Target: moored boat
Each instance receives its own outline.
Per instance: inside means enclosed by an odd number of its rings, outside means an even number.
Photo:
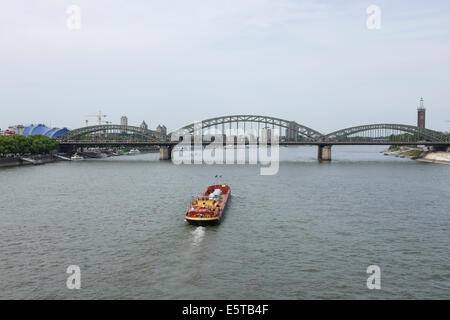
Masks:
[[[70,159],[70,160],[75,161],[84,160],[84,159],[83,157],[78,155],[79,154],[74,154]]]
[[[191,204],[185,217],[186,221],[193,225],[203,226],[208,225],[215,225],[220,223],[223,218],[225,208],[231,192],[231,188],[225,184],[220,185],[215,185],[209,186],[203,194],[198,196]]]
[[[129,155],[133,155],[140,154],[140,151],[137,149],[131,149],[128,154]]]

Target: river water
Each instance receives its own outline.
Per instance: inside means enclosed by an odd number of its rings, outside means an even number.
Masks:
[[[450,299],[450,166],[426,163],[384,156],[378,147],[334,146],[331,163],[317,163],[317,147],[298,147],[282,148],[279,174],[261,177],[258,165],[175,165],[168,161],[159,161],[157,153],[92,160],[0,169],[0,298],[25,299],[291,299]],[[196,227],[186,224],[183,218],[192,197],[216,182],[231,184],[232,196],[227,208],[225,220],[218,227]],[[69,290],[66,286],[68,265],[79,265],[81,272],[81,290]],[[368,265],[378,265],[381,271],[381,289],[368,290]]]

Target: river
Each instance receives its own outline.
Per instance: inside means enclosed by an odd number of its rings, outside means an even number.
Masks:
[[[317,147],[297,147],[281,148],[280,172],[272,176],[261,176],[258,165],[175,165],[168,161],[158,161],[158,154],[150,154],[0,169],[0,299],[337,299],[450,299],[450,166],[427,163],[385,156],[379,152],[383,147],[365,146],[334,146],[331,163],[317,163]],[[232,189],[232,196],[227,208],[225,220],[218,227],[196,227],[186,224],[183,217],[193,196],[202,192],[207,184],[228,183]],[[81,290],[69,290],[66,286],[68,265],[78,265],[81,271]],[[378,265],[381,272],[381,289],[368,290],[366,282],[369,276],[366,271],[369,265]]]

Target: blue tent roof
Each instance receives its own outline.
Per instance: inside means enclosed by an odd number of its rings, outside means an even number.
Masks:
[[[66,128],[61,128],[63,129],[60,129],[53,133],[54,134],[50,137],[55,138],[56,138],[56,137],[65,133],[69,131],[71,131]]]
[[[33,125],[27,126],[24,130],[22,134],[23,135],[27,137],[30,135],[44,135],[48,137],[54,138],[71,130],[64,128],[49,128],[44,125],[40,124],[36,126]]]
[[[52,137],[52,136],[54,133],[55,132],[59,129],[57,128],[54,128],[50,129],[43,134],[48,137]]]
[[[34,127],[34,125],[29,125],[31,126],[26,127],[23,132],[22,134],[27,137],[31,132]]]
[[[29,134],[32,135],[43,134],[47,131],[48,131],[49,128],[44,125],[39,125],[35,127],[34,127]]]

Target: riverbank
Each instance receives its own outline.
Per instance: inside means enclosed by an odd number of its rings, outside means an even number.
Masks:
[[[35,155],[23,157],[0,157],[0,168],[3,167],[12,167],[17,166],[32,165],[50,163],[61,160],[50,154],[48,155]],[[24,160],[24,157],[25,158],[33,161],[30,161]]]
[[[447,164],[450,165],[450,152],[431,152],[427,153],[422,157],[416,160],[419,160],[417,161],[428,162],[443,164]]]
[[[397,157],[403,158],[407,158],[423,162],[435,163],[442,164],[446,164],[450,165],[450,152],[440,151],[430,151],[427,147],[423,148],[415,147],[391,147],[386,150],[382,151],[385,155],[391,155]]]
[[[9,167],[29,165],[35,165],[55,162],[58,161],[70,160],[71,154],[58,153],[60,154],[41,154],[24,156],[20,156],[0,157],[0,168],[5,167]],[[127,154],[119,154],[113,153],[107,150],[103,150],[102,152],[94,151],[79,152],[78,154],[87,159],[94,159],[111,157],[122,156],[132,156]],[[151,150],[144,149],[141,153],[152,153],[159,152],[159,148],[158,150],[149,149]],[[61,156],[66,157],[61,159]]]

